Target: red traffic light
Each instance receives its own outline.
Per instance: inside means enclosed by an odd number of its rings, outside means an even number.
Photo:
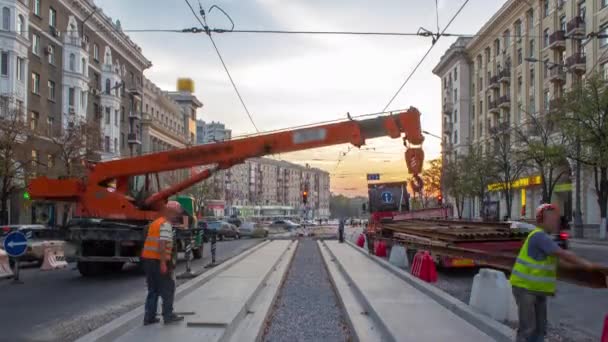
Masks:
[[[302,201],[305,205],[307,203],[307,199],[308,193],[307,191],[303,191],[302,194]]]

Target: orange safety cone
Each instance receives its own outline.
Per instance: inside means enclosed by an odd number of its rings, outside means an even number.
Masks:
[[[63,246],[57,245],[51,242],[46,242],[43,244],[44,248],[44,257],[43,262],[40,269],[44,271],[58,269],[67,267],[67,263],[64,255]]]
[[[608,315],[606,315],[604,322],[603,331],[601,339],[601,342],[608,342]]]
[[[11,277],[13,274],[12,269],[11,271],[8,255],[3,249],[0,249],[0,279],[5,278]]]
[[[356,242],[357,246],[363,248],[365,244],[365,236],[364,234],[360,234]]]
[[[387,253],[386,244],[384,241],[378,241],[376,246],[375,248],[376,256],[381,257],[387,257]]]

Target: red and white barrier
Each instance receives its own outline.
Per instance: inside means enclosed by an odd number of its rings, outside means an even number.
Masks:
[[[5,278],[7,278],[13,276],[13,273],[10,267],[9,258],[7,253],[2,249],[0,249],[0,279]]]
[[[58,244],[51,242],[44,242],[44,257],[43,262],[40,269],[44,271],[58,269],[67,267],[67,264],[64,253],[63,244]]]
[[[608,342],[608,316],[607,314],[604,320],[603,332],[602,333],[601,342]]]
[[[416,254],[412,263],[411,272],[413,275],[427,282],[437,282],[437,275],[436,266],[434,261],[432,257],[428,251],[420,251],[416,253]]]

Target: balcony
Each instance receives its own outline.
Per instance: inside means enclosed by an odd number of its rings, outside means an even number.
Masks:
[[[569,21],[566,26],[567,27],[566,32],[567,35],[572,38],[576,38],[581,39],[585,38],[586,33],[585,24],[585,23],[582,17],[578,16],[576,16]]]
[[[141,144],[141,141],[137,133],[128,133],[127,138],[128,145],[129,144]]]
[[[499,113],[498,102],[499,101],[490,101],[488,104],[488,111],[491,113]]]
[[[498,130],[502,132],[505,132],[509,130],[510,126],[510,122],[506,121],[503,121],[498,124]]]
[[[584,73],[586,69],[586,58],[585,54],[581,53],[576,53],[566,59],[566,67],[571,69],[572,70],[577,73]]]
[[[557,66],[552,68],[549,71],[549,76],[548,78],[550,82],[561,83],[565,82],[566,78],[565,72],[562,67]]]
[[[446,134],[450,134],[452,131],[453,127],[453,123],[451,122],[444,122],[444,133]]]
[[[506,95],[504,96],[502,96],[497,100],[499,108],[510,108],[510,96]]]
[[[511,73],[510,68],[507,68],[500,71],[498,76],[499,78],[499,82],[504,83],[509,83],[510,81],[510,77]]]
[[[565,32],[561,30],[560,30],[553,32],[549,37],[549,48],[552,49],[557,50],[561,50],[565,49]]]
[[[135,119],[140,120],[141,118],[141,116],[139,112],[135,111],[130,111],[129,114],[129,119]]]
[[[449,115],[451,115],[453,111],[453,104],[450,100],[450,102],[445,102],[443,105],[443,113]]]
[[[489,89],[499,89],[500,85],[499,84],[499,77],[496,75],[491,77],[489,83]]]

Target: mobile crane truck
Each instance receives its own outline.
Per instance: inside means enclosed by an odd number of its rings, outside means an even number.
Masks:
[[[227,169],[250,158],[348,143],[358,147],[364,145],[367,139],[387,136],[394,139],[402,138],[406,149],[405,156],[408,172],[418,179],[425,156],[421,147],[424,139],[421,133],[420,112],[412,107],[406,111],[395,114],[360,120],[349,120],[295,129],[289,129],[222,142],[200,145],[186,148],[103,162],[88,165],[87,174],[82,178],[56,179],[41,177],[33,179],[29,184],[27,190],[32,200],[73,202],[75,208],[73,217],[63,229],[66,241],[77,246],[76,260],[79,271],[84,276],[91,276],[103,273],[108,270],[120,270],[125,262],[138,262],[148,224],[158,216],[157,210],[168,198],[209,177],[218,170]],[[159,172],[191,168],[206,165],[210,167],[177,184],[165,189],[159,189]],[[192,234],[176,228],[176,239],[192,239]]]

